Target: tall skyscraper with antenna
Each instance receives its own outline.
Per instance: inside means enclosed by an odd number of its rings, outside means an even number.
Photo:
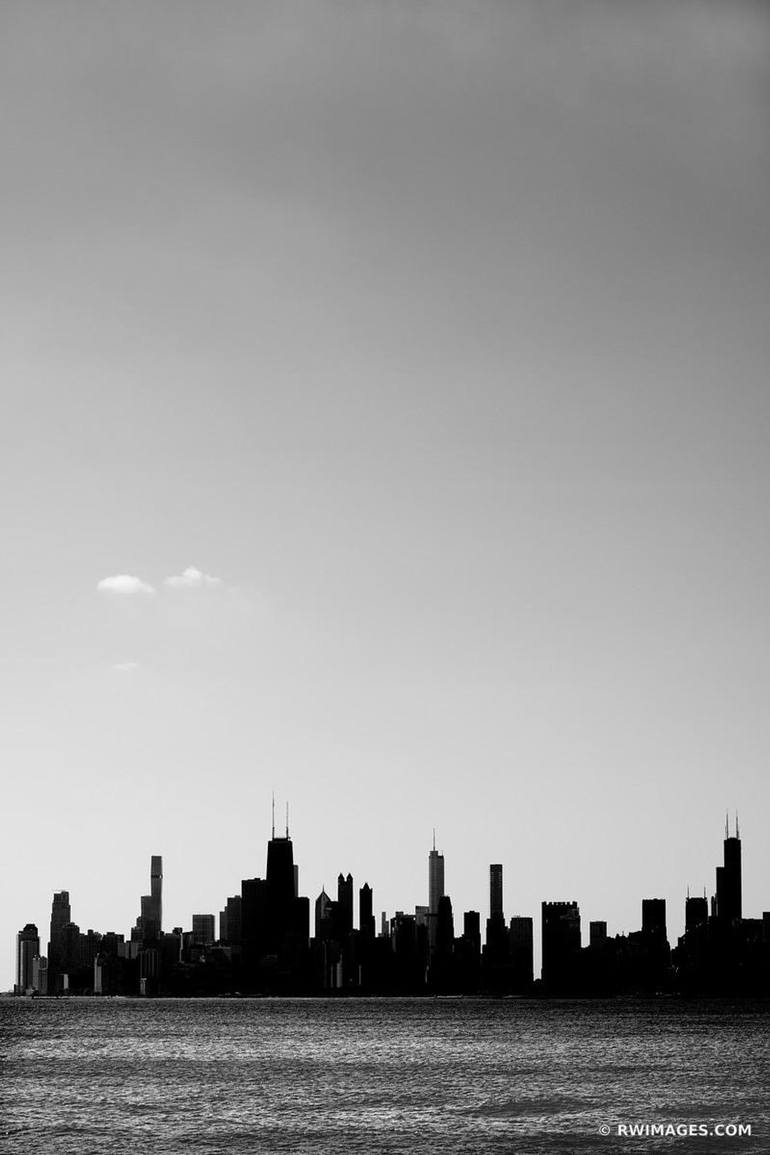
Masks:
[[[436,850],[435,828],[433,834],[433,845],[428,857],[428,925],[429,945],[431,952],[435,949],[437,938],[439,904],[445,893],[444,856]]]
[[[284,973],[303,967],[309,936],[309,900],[297,895],[297,874],[293,858],[293,846],[289,831],[289,813],[287,804],[285,831],[284,835],[277,835],[275,829],[275,805],[273,799],[272,818],[272,837],[268,843],[265,885],[264,953],[277,959],[278,970]]]
[[[266,879],[267,893],[268,936],[273,946],[279,940],[285,928],[289,909],[295,896],[295,880],[293,856],[293,846],[289,834],[287,805],[285,835],[277,836],[275,830],[275,807],[273,798],[272,823],[272,835],[267,848]]]
[[[723,866],[717,867],[716,904],[716,911],[718,918],[726,923],[731,923],[742,918],[742,888],[741,845],[738,818],[736,813],[734,836],[730,836],[728,815],[725,821],[725,837],[723,845]]]

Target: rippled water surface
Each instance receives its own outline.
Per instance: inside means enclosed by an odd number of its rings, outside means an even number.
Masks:
[[[653,1152],[770,1152],[770,1006],[755,1006],[457,1000],[20,1000],[0,999],[0,1054],[2,1058],[0,1151],[57,1155],[213,1153],[430,1153]],[[617,1123],[751,1123],[752,1138],[618,1138]]]

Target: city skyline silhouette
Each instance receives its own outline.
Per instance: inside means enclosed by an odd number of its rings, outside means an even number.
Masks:
[[[487,917],[479,910],[463,911],[460,930],[445,883],[445,856],[436,848],[436,830],[427,858],[427,903],[376,915],[372,888],[366,880],[358,891],[358,919],[355,915],[354,878],[339,872],[335,898],[323,886],[315,901],[300,893],[299,866],[294,857],[287,803],[284,833],[276,834],[274,795],[264,878],[242,879],[238,892],[223,900],[218,927],[215,913],[193,913],[188,926],[163,927],[163,856],[150,857],[150,893],[141,897],[138,916],[130,933],[82,931],[73,919],[69,891],[54,892],[47,955],[43,951],[37,926],[29,921],[17,934],[15,994],[47,997],[72,995],[350,994],[589,995],[755,995],[768,993],[767,964],[770,959],[770,910],[754,918],[744,916],[741,842],[737,813],[732,834],[726,814],[722,863],[716,867],[712,898],[685,895],[684,935],[670,943],[665,898],[647,897],[641,899],[641,927],[628,934],[609,933],[607,920],[591,920],[586,941],[577,900],[541,901],[540,970],[536,969],[534,917],[520,913],[506,919],[503,863],[490,863]]]

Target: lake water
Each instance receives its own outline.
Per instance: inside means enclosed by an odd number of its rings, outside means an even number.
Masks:
[[[623,1153],[669,1151],[678,1153],[770,1152],[770,1005],[452,1000],[4,1000],[0,1000],[1,1100],[0,1151],[23,1155],[233,1153],[297,1152],[309,1155],[475,1153]],[[751,1124],[751,1137],[630,1137],[617,1134],[617,1125]]]

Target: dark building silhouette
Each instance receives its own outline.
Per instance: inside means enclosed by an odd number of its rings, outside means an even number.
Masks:
[[[266,945],[268,953],[278,953],[281,943],[290,929],[292,908],[295,897],[295,880],[293,856],[293,845],[287,831],[286,837],[272,837],[268,843],[266,873],[267,897],[266,922]]]
[[[175,928],[171,933],[162,933],[159,946],[161,962],[161,972],[170,976],[173,974],[174,968],[178,967],[181,961],[182,947],[182,935],[181,928]]]
[[[517,994],[522,994],[529,990],[534,980],[534,939],[532,919],[521,915],[515,915],[510,921],[508,928],[508,937],[510,949],[510,981],[511,989]]]
[[[162,931],[162,882],[163,878],[162,861],[162,856],[152,855],[151,860],[150,878],[151,884],[150,901],[145,928],[147,941],[159,941]]]
[[[480,913],[476,911],[466,911],[463,915],[463,933],[456,945],[458,984],[460,990],[467,992],[473,992],[478,990],[480,986],[481,966],[481,926]]]
[[[510,985],[510,942],[503,909],[503,868],[501,864],[491,864],[489,869],[490,883],[490,915],[486,925],[486,941],[483,953],[483,966],[485,985],[491,990],[502,991]]]
[[[503,868],[502,864],[491,864],[489,868],[490,876],[490,918],[493,919],[497,917],[503,918]]]
[[[140,913],[131,934],[131,940],[142,946],[153,947],[157,945],[162,931],[162,856],[151,856],[150,871],[150,894],[141,896],[140,901]]]
[[[576,901],[562,902],[542,902],[542,981],[547,993],[560,994],[573,993],[580,988],[579,968],[580,964],[581,932],[579,908]]]
[[[50,937],[48,947],[48,980],[50,993],[57,993],[64,988],[64,976],[66,972],[67,951],[65,929],[71,923],[71,911],[68,891],[54,892],[52,904],[50,927]]]
[[[323,888],[315,903],[315,932],[313,944],[313,970],[315,985],[322,990],[334,990],[341,989],[343,983],[342,964],[342,951],[338,938],[338,904],[330,898]]]
[[[197,947],[205,948],[213,946],[215,939],[215,916],[212,914],[194,914],[192,917],[192,944]]]
[[[353,879],[350,873],[345,877],[341,872],[338,877],[337,906],[337,930],[338,936],[341,942],[353,929],[354,897]]]
[[[698,897],[690,897],[688,894],[685,904],[685,930],[690,931],[699,926],[704,925],[708,922],[709,912],[708,902],[706,896]]]
[[[132,939],[141,945],[145,943],[153,943],[157,937],[156,929],[154,925],[152,897],[148,894],[140,897],[140,913],[132,932]]]
[[[329,941],[335,938],[337,922],[336,917],[336,904],[327,894],[323,888],[315,903],[315,938],[320,941]]]
[[[622,988],[622,980],[620,976],[621,960],[627,953],[627,941],[624,936],[608,937],[606,920],[596,920],[589,923],[589,944],[581,953],[581,991],[586,994],[594,995],[617,994]]]
[[[228,896],[225,907],[220,914],[220,931],[219,938],[221,943],[233,947],[241,947],[242,921],[242,895]]]
[[[371,887],[365,882],[359,891],[359,926],[362,939],[371,940],[375,939],[376,929],[376,925],[373,913],[373,892]]]
[[[480,913],[477,911],[464,911],[463,920],[463,937],[473,945],[477,954],[480,953],[481,947]]]
[[[456,969],[454,923],[451,899],[448,895],[442,895],[439,900],[435,923],[435,945],[430,953],[429,982],[431,987],[438,992],[448,992],[454,990],[456,985]]]
[[[516,993],[525,993],[532,985],[534,978],[534,960],[533,921],[532,917],[515,916],[510,920],[509,931],[511,978],[511,989]]]
[[[79,926],[73,921],[64,926],[61,932],[60,943],[61,948],[59,977],[61,981],[57,985],[57,991],[63,992],[68,991],[72,993],[82,991],[89,982],[88,976],[83,975],[83,963],[81,943],[82,937]]]
[[[632,989],[648,993],[661,993],[668,989],[669,981],[670,950],[667,938],[666,917],[666,903],[664,899],[650,898],[642,900],[642,924],[641,933],[629,935],[629,948],[630,952],[628,982]]]
[[[411,993],[424,989],[426,971],[428,956],[427,926],[418,926],[415,916],[398,911],[391,921],[391,942],[392,954],[389,984],[394,993]]]
[[[666,938],[666,899],[651,898],[642,900],[642,934],[664,938]]]
[[[32,978],[33,991],[41,995],[45,996],[49,994],[48,979],[48,959],[44,956],[33,957],[33,980]]]
[[[379,981],[379,976],[382,969],[378,953],[380,949],[376,939],[376,926],[373,910],[373,889],[365,882],[359,891],[359,931],[355,949],[356,953],[355,962],[356,969],[355,978],[360,989],[370,991],[376,987]]]
[[[481,948],[481,937],[480,914],[478,911],[465,911],[463,917],[463,938],[470,948],[472,952],[476,957],[480,956]]]
[[[429,947],[432,953],[436,946],[437,924],[439,903],[445,892],[445,869],[444,856],[437,851],[435,841],[435,829],[433,835],[433,845],[428,857],[428,929]]]
[[[267,899],[267,882],[261,878],[243,879],[241,886],[241,942],[242,946],[241,959],[241,985],[249,992],[259,988],[259,961],[266,949]]]
[[[94,961],[93,972],[93,994],[108,996],[138,994],[138,964],[125,953],[124,935],[117,935],[113,932],[107,932],[102,938],[101,950]]]
[[[599,947],[607,941],[607,922],[599,920],[589,922],[589,945],[592,947]]]
[[[81,967],[91,973],[94,961],[101,948],[102,935],[89,928],[85,935],[81,935],[80,940],[80,963]]]
[[[308,979],[310,915],[309,898],[297,896],[298,872],[294,865],[292,840],[289,835],[288,810],[285,836],[276,836],[274,824],[271,838],[268,842],[265,885],[264,930],[261,944],[262,954],[258,962],[260,972],[259,983],[265,989],[279,993],[294,989],[302,990]]]
[[[34,981],[34,960],[40,958],[40,940],[37,925],[28,922],[17,936],[17,957],[15,993],[23,994],[34,989],[36,985]]]
[[[741,841],[736,817],[736,836],[730,837],[727,821],[725,827],[725,839],[723,845],[723,866],[716,869],[716,915],[723,923],[728,924],[741,919],[742,915]]]
[[[454,942],[454,925],[451,898],[447,895],[442,895],[438,902],[437,921],[437,950],[445,954],[451,954]]]

